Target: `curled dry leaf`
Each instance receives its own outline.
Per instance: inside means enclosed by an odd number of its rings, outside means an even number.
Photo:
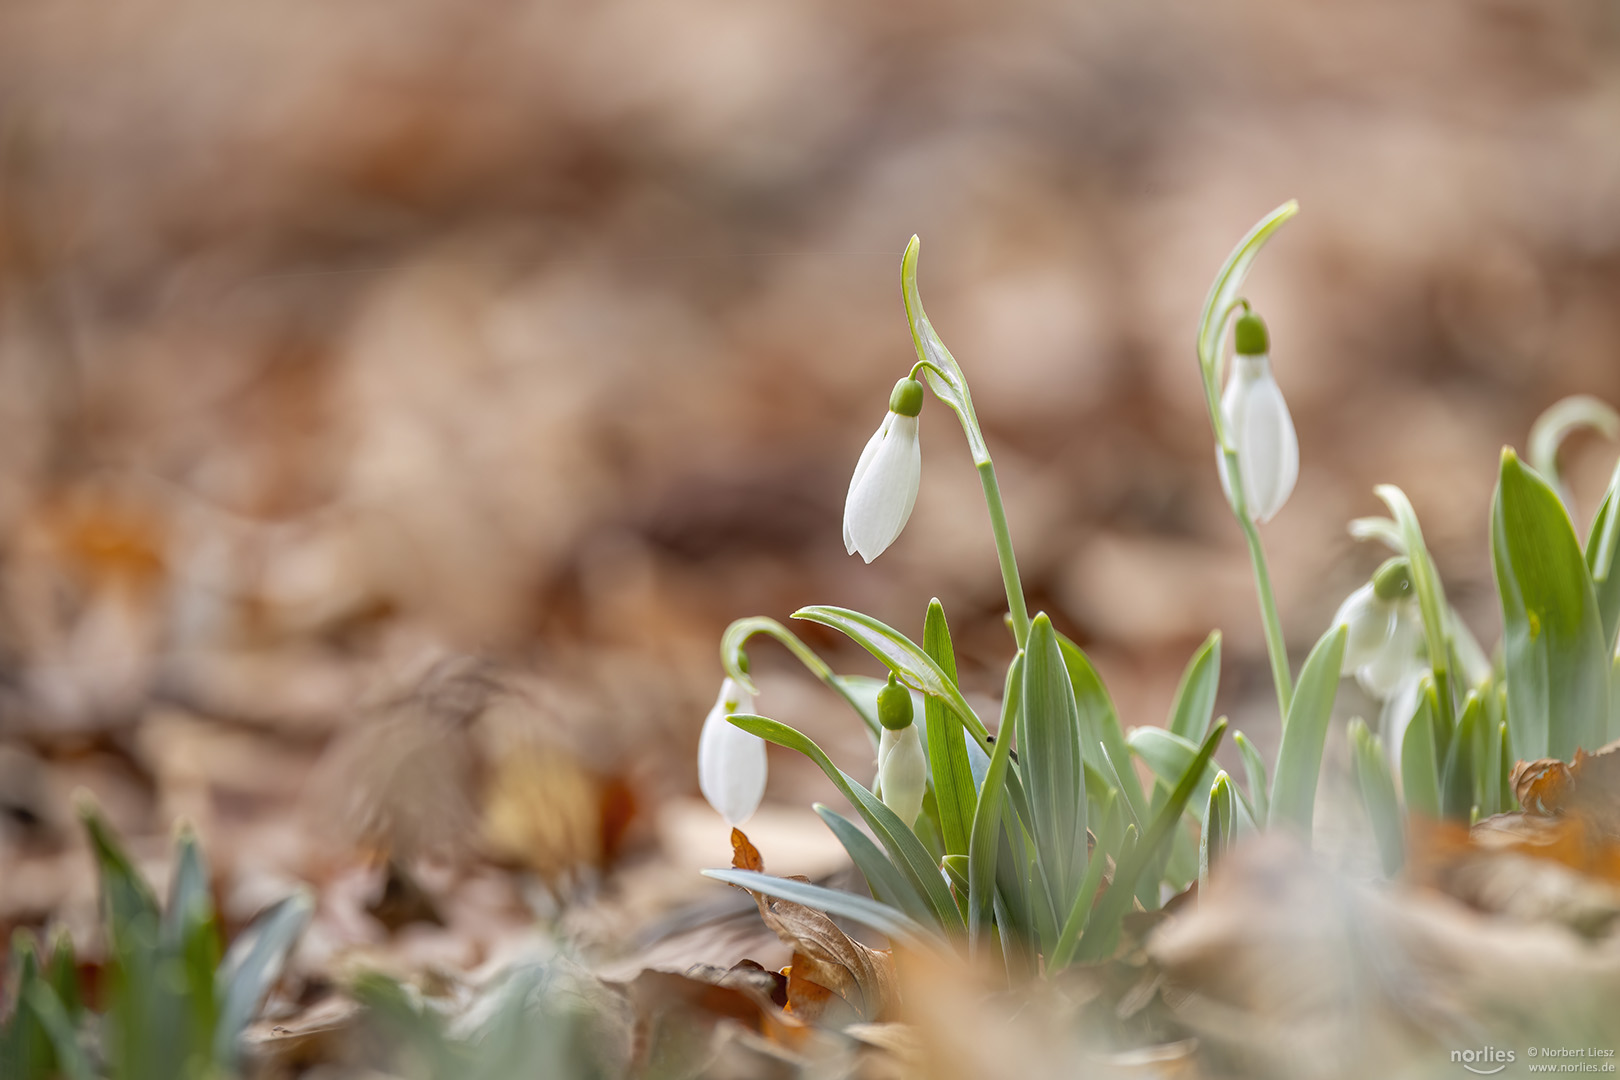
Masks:
[[[878,1021],[890,1018],[898,998],[894,961],[891,951],[874,949],[853,940],[825,914],[802,905],[752,892],[764,923],[794,950],[790,966],[783,972],[787,977],[787,1013],[805,1021],[839,1026],[856,1021]],[[733,867],[764,872],[763,857],[744,833],[732,829]]]

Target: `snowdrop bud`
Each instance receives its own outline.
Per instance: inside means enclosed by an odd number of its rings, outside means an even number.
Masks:
[[[898,730],[885,727],[879,742],[878,757],[878,785],[882,802],[909,827],[914,824],[920,812],[926,785],[927,764],[917,724],[910,724]]]
[[[908,521],[914,506],[920,481],[921,459],[918,429],[922,398],[922,385],[908,377],[897,383],[891,395],[891,407],[878,431],[871,437],[858,460],[847,495],[843,529],[846,549],[851,555],[858,552],[868,564],[892,544]]]
[[[911,725],[914,717],[914,706],[909,689],[898,682],[897,678],[891,671],[886,685],[880,689],[877,695],[877,710],[879,721],[885,729],[899,731]]]
[[[705,719],[699,744],[699,780],[702,793],[712,806],[733,826],[739,826],[752,816],[762,799],[766,783],[767,760],[764,740],[728,723],[728,715],[753,712],[754,696],[732,679],[727,678],[714,705]]]
[[[1269,339],[1264,323],[1259,317],[1248,313],[1238,320],[1236,331],[1237,351],[1235,366],[1222,397],[1221,410],[1227,438],[1236,450],[1249,514],[1256,522],[1266,522],[1282,508],[1294,488],[1298,471],[1298,449],[1296,433],[1287,405],[1272,373],[1267,350]],[[1224,455],[1218,455],[1223,489],[1231,496]]]
[[[1349,675],[1374,660],[1390,638],[1395,617],[1393,605],[1377,596],[1374,585],[1369,582],[1355,590],[1341,605],[1332,622],[1334,626],[1344,625],[1348,630],[1342,665],[1342,675]]]

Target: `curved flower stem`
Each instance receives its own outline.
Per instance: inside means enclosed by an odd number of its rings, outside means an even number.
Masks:
[[[1247,541],[1256,582],[1267,647],[1282,720],[1285,725],[1294,690],[1286,649],[1265,555],[1256,525],[1248,511],[1237,451],[1225,433],[1219,402],[1221,371],[1226,336],[1232,319],[1239,309],[1248,310],[1248,303],[1238,295],[1248,269],[1269,237],[1298,211],[1298,204],[1290,200],[1266,216],[1238,243],[1216,277],[1206,301],[1197,339],[1197,352],[1211,426],[1226,473],[1231,506]]]
[[[988,509],[1004,586],[1008,601],[1015,641],[1020,650],[1025,647],[1030,627],[1030,621],[999,487],[992,461],[987,458],[977,466]]]

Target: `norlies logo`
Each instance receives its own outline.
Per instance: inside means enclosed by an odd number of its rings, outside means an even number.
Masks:
[[[1478,1049],[1458,1050],[1451,1051],[1451,1062],[1462,1064],[1465,1069],[1479,1075],[1493,1075],[1504,1070],[1506,1065],[1515,1061],[1515,1052],[1511,1050],[1503,1050],[1487,1046]]]

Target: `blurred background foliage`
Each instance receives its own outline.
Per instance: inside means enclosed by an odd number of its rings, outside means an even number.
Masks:
[[[983,504],[952,417],[928,407],[922,493],[904,538],[871,568],[843,553],[838,526],[850,468],[911,355],[897,284],[903,242],[921,233],[929,311],[969,375],[1002,480],[1031,603],[1088,649],[1130,724],[1160,723],[1185,660],[1213,627],[1226,635],[1219,710],[1264,742],[1271,689],[1243,546],[1218,486],[1191,340],[1209,276],[1243,228],[1289,196],[1305,207],[1250,279],[1302,444],[1299,490],[1265,533],[1295,663],[1380,557],[1344,534],[1385,480],[1410,494],[1453,599],[1489,647],[1498,634],[1486,519],[1501,444],[1521,444],[1540,409],[1574,391],[1620,402],[1620,12],[1592,0],[1297,5],[1271,0],[855,4],[847,0],[444,3],[66,3],[0,5],[0,927],[94,924],[94,884],[68,794],[86,786],[148,864],[163,865],[174,816],[190,817],[208,849],[228,930],[302,879],[323,891],[295,970],[316,971],[422,923],[447,929],[410,946],[452,970],[477,970],[530,928],[531,891],[573,896],[626,853],[664,852],[668,866],[621,882],[615,909],[571,931],[611,941],[728,858],[723,828],[694,803],[696,733],[719,676],[714,643],[731,618],[820,602],[858,606],[916,636],[930,595],[944,599],[969,696],[995,696],[1009,645]],[[866,738],[782,658],[759,648],[760,709],[803,728],[857,772]],[[1584,527],[1613,459],[1579,435],[1565,462]],[[773,750],[770,799],[799,808],[830,793],[813,769]],[[773,862],[789,873],[837,863],[785,817]],[[709,938],[697,952],[724,965],[744,952]],[[848,671],[871,664],[808,632]],[[432,854],[440,878],[398,868]]]

